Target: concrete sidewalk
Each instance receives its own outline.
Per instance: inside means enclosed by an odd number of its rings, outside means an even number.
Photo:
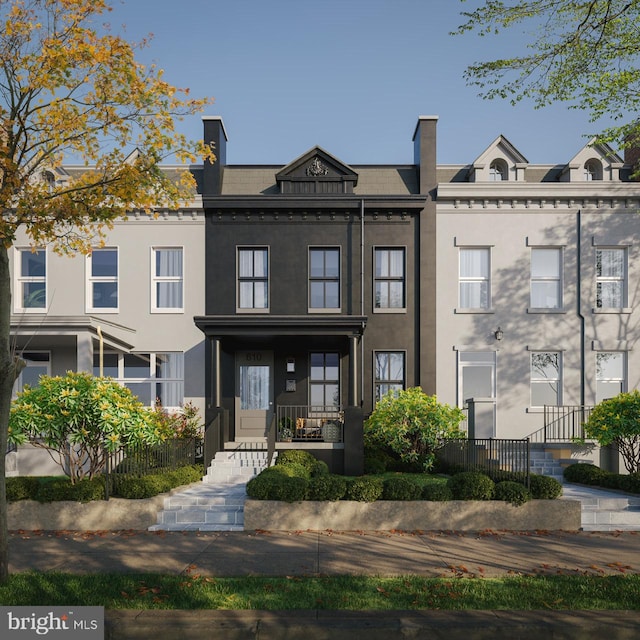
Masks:
[[[474,534],[450,532],[341,532],[335,531],[267,532],[219,532],[215,533],[127,531],[115,532],[13,531],[9,543],[10,571],[60,571],[78,574],[115,572],[184,574],[192,571],[204,576],[236,576],[393,575],[412,574],[437,577],[502,576],[516,574],[572,574],[613,575],[640,572],[640,532],[479,532]],[[386,640],[397,637],[460,640],[515,638],[522,640],[591,640],[599,636],[612,640],[629,640],[640,637],[640,616],[637,611],[359,611],[157,611],[106,610],[105,615],[105,639],[110,640],[154,639],[163,640],[212,638],[266,640],[328,639],[335,640]]]

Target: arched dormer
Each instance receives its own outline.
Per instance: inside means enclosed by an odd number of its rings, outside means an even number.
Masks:
[[[524,181],[524,174],[528,163],[527,159],[501,134],[473,163],[468,176],[469,182],[485,182]]]
[[[620,181],[620,170],[623,166],[623,161],[610,146],[604,143],[598,143],[594,137],[590,142],[581,149],[565,166],[558,180],[565,182],[612,181]]]

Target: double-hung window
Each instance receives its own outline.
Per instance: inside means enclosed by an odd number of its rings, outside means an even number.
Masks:
[[[238,279],[238,309],[243,311],[252,310],[264,310],[269,308],[269,272],[268,249],[264,247],[238,248],[238,265],[237,269]]]
[[[37,249],[25,248],[16,250],[16,310],[24,312],[44,312],[47,307],[47,258],[45,249]]]
[[[152,311],[157,312],[180,312],[184,310],[183,273],[183,249],[179,247],[157,247],[152,249]]]
[[[606,399],[614,397],[620,393],[626,391],[626,383],[625,368],[626,370],[625,355],[623,352],[596,352],[596,404]]]
[[[557,406],[561,404],[561,393],[562,389],[561,366],[562,364],[560,352],[531,352],[531,406],[536,407],[542,407],[546,405]]]
[[[562,251],[558,248],[532,248],[531,253],[531,274],[530,307],[534,309],[562,309]]]
[[[310,353],[310,411],[323,412],[332,409],[337,409],[340,404],[339,353]]]
[[[405,353],[401,351],[392,351],[390,352],[378,351],[375,354],[375,402],[379,401],[385,395],[390,392],[396,393],[404,389],[405,383]]]
[[[627,253],[625,248],[604,248],[596,250],[596,309],[621,309],[626,307],[627,287],[626,279],[627,269]]]
[[[405,286],[405,248],[375,248],[375,278],[374,307],[375,311],[396,311],[405,309],[406,305]]]
[[[482,311],[490,309],[491,302],[490,279],[490,249],[485,247],[476,248],[460,248],[459,281],[459,305],[461,309]]]
[[[340,248],[309,248],[309,309],[313,311],[324,310],[330,310],[334,311],[340,309]]]
[[[118,277],[119,269],[117,248],[94,248],[87,257],[88,285],[88,311],[109,312],[117,312],[119,304],[118,285]]]

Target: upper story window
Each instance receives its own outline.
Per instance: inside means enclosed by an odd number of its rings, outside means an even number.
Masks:
[[[490,248],[460,248],[459,282],[459,304],[461,309],[482,310],[490,310]]]
[[[118,290],[118,248],[96,248],[87,256],[88,286],[88,301],[87,306],[89,311],[108,312],[114,312],[118,310],[119,301]]]
[[[400,351],[393,351],[389,352],[377,351],[375,354],[375,401],[377,402],[390,391],[394,392],[403,391],[405,384],[405,353]]]
[[[374,307],[376,311],[387,310],[394,311],[406,308],[405,293],[405,248],[375,248],[375,276]]]
[[[561,353],[557,352],[533,352],[531,355],[531,406],[538,407],[542,407],[546,405],[557,406],[561,404]]]
[[[598,161],[593,159],[586,162],[584,166],[584,181],[595,181],[603,179],[602,170],[602,164]]]
[[[626,307],[627,287],[627,253],[625,248],[610,248],[606,249],[596,249],[596,309],[621,309]]]
[[[321,310],[335,310],[340,308],[340,248],[309,248],[309,308],[314,311]]]
[[[598,352],[596,355],[596,403],[600,403],[603,400],[614,397],[626,390],[625,361],[625,354],[622,352]]]
[[[562,309],[562,250],[558,248],[533,248],[531,252],[531,279],[530,306],[535,309]]]
[[[37,249],[25,248],[16,250],[16,310],[24,312],[41,312],[46,311],[47,305],[47,257],[45,249]]]
[[[496,160],[491,163],[489,171],[489,175],[490,181],[504,181],[508,180],[508,170],[506,164],[500,160]]]
[[[179,247],[152,248],[152,311],[157,312],[179,312],[184,310],[183,275],[183,249]]]
[[[257,248],[238,248],[238,265],[237,269],[238,279],[238,310],[263,310],[269,308],[269,297],[268,292],[269,278],[268,249],[264,247]]]

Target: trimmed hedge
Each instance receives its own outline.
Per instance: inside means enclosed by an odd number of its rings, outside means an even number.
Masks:
[[[347,485],[346,500],[365,502],[373,502],[381,498],[383,491],[383,482],[382,478],[375,476],[363,476],[350,480]]]
[[[133,477],[118,479],[112,495],[119,497],[131,499],[138,499],[149,498],[169,491],[173,488],[196,482],[202,479],[205,471],[202,464],[181,467],[175,470],[161,473],[148,475],[137,478]]]
[[[72,485],[70,479],[65,477],[12,477],[6,478],[6,493],[8,502],[13,502],[21,500],[33,500],[41,502],[71,501],[82,502],[88,502],[96,500],[104,500],[105,494],[104,478],[102,476],[91,479],[83,479]]]
[[[479,472],[471,471],[467,471],[454,475],[447,481],[453,495],[454,500],[491,500],[494,493],[495,483],[486,475]]]
[[[453,494],[448,484],[427,484],[422,489],[422,499],[428,501],[448,501],[453,499]]]
[[[552,477],[534,474],[530,474],[530,491],[532,499],[555,499],[562,495],[562,485],[559,481]]]
[[[564,471],[564,477],[567,481],[582,484],[596,486],[624,491],[630,493],[640,493],[640,473],[622,474],[613,473],[602,469],[594,465],[586,463],[577,463],[567,467]]]
[[[531,499],[531,495],[524,485],[513,481],[504,481],[496,483],[493,498],[494,500],[505,501],[517,506],[524,504]]]
[[[341,476],[332,474],[327,474],[314,477],[310,480],[307,495],[308,500],[321,501],[336,501],[340,500],[345,496],[347,487],[347,482],[345,478]]]
[[[383,492],[381,496],[383,500],[420,500],[422,491],[419,485],[404,477],[392,477],[383,480]]]

